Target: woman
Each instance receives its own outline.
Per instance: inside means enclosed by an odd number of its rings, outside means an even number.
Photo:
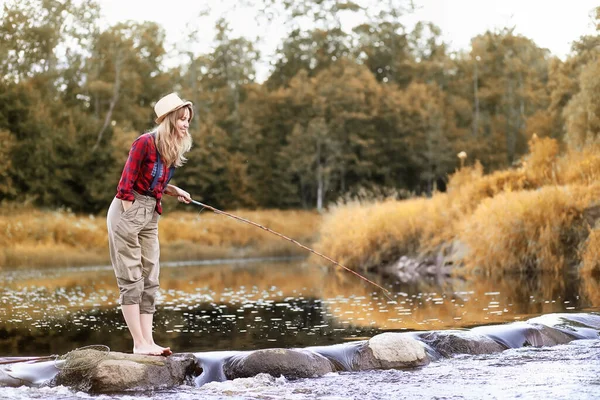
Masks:
[[[172,355],[170,348],[155,344],[153,338],[153,315],[155,311],[155,296],[159,286],[159,255],[158,222],[162,210],[161,201],[163,193],[176,197],[181,202],[189,203],[191,199],[189,193],[169,183],[175,168],[183,165],[186,160],[184,154],[191,149],[191,137],[188,130],[193,114],[192,103],[180,99],[174,92],[158,100],[155,106],[157,128],[153,131],[142,135],[133,142],[117,188],[117,193],[109,208],[107,217],[110,257],[115,272],[120,293],[119,301],[126,324],[133,338],[133,352],[137,354],[158,355]]]

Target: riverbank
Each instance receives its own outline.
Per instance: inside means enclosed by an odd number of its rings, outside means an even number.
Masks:
[[[332,207],[323,217],[316,212],[291,210],[237,211],[232,213],[270,228],[318,250],[353,270],[374,272],[385,276],[398,269],[400,280],[426,270],[428,275],[480,273],[487,276],[509,273],[550,273],[559,278],[569,266],[591,275],[600,275],[600,227],[596,227],[600,214],[600,161],[597,147],[560,154],[558,144],[554,139],[534,137],[529,143],[530,152],[516,168],[485,174],[482,165],[477,162],[459,169],[449,179],[446,192],[436,192],[430,198],[421,197],[399,200],[393,199],[344,201]],[[26,267],[95,265],[108,263],[107,238],[104,217],[75,215],[67,210],[45,211],[4,207],[0,212],[0,254],[0,267]],[[161,220],[160,229],[162,261],[307,255],[306,251],[291,243],[256,227],[205,210],[201,212],[168,212]],[[319,265],[325,262],[315,256],[312,260]]]
[[[0,263],[0,268],[30,268],[96,265],[109,264],[106,222],[103,216],[77,215],[67,210],[45,211],[29,208],[11,208],[6,206],[0,210]],[[201,212],[180,212],[164,213],[159,226],[159,235],[161,239],[161,260],[174,261],[233,258],[270,257],[306,255],[305,251],[289,242],[254,226],[205,210]],[[322,217],[317,212],[293,210],[289,211],[275,210],[252,211],[239,210],[231,213],[267,227],[308,245],[314,243]]]
[[[479,273],[489,276],[511,273],[548,273],[560,277],[570,265],[580,269],[585,273],[600,274],[600,259],[598,252],[600,241],[600,229],[596,223],[600,216],[600,160],[597,147],[591,146],[583,150],[559,154],[559,144],[553,139],[535,137],[529,142],[530,152],[515,168],[485,174],[482,165],[477,162],[459,169],[449,179],[446,192],[434,193],[431,198],[416,198],[404,200],[388,199],[380,201],[353,201],[337,204],[324,218],[317,250],[327,249],[328,255],[355,270],[379,272],[383,268],[395,263],[403,256],[441,266],[451,266],[454,273]]]

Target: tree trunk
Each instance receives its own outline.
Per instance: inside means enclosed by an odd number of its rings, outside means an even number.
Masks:
[[[506,110],[505,117],[506,115],[506,138],[507,156],[507,160],[509,165],[513,163],[515,152],[515,143],[514,120],[514,102],[513,83],[511,78],[509,76],[508,80]]]
[[[95,144],[92,149],[92,153],[96,151],[103,137],[103,135],[109,124],[112,119],[112,114],[119,97],[120,87],[120,72],[121,70],[122,58],[119,50],[117,54],[115,61],[115,79],[113,91],[113,95],[110,102],[108,111],[105,117],[103,125],[98,134],[97,140]]]
[[[323,188],[324,184],[323,179],[323,168],[321,160],[321,144],[319,140],[317,142],[317,152],[316,156],[317,162],[317,177],[316,175],[317,181],[317,211],[320,213],[323,207],[323,192],[324,192]]]
[[[472,136],[477,138],[479,130],[479,109],[478,86],[478,61],[476,57],[474,68],[473,88],[474,94],[474,114],[472,130]]]

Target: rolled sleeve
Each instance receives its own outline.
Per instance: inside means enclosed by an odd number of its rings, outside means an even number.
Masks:
[[[147,153],[147,141],[141,140],[141,136],[133,142],[117,188],[117,198],[127,201],[134,201],[133,186],[139,175],[142,163]]]

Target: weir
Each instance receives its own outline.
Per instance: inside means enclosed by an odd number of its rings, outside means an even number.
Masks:
[[[227,380],[223,370],[223,366],[226,360],[236,355],[243,354],[243,352],[235,351],[224,351],[220,352],[212,352],[194,353],[195,356],[199,365],[202,370],[201,374],[194,379],[194,384],[197,386],[201,386],[209,382],[218,381],[218,382]]]
[[[528,321],[476,327],[468,330],[446,330],[418,332],[384,333],[367,340],[329,346],[310,347],[303,349],[269,349],[250,351],[227,351],[178,354],[168,357],[143,356],[110,352],[106,358],[87,370],[65,372],[56,367],[54,361],[31,361],[21,362],[13,358],[5,358],[14,363],[0,365],[0,386],[39,386],[74,385],[75,389],[95,393],[163,389],[183,384],[197,386],[265,373],[290,379],[318,377],[330,372],[349,371],[365,371],[375,369],[408,369],[421,367],[441,357],[450,357],[457,354],[481,354],[499,352],[509,348],[528,346],[539,347],[559,345],[578,339],[600,339],[600,315],[592,313],[573,314],[551,314],[533,318]]]

